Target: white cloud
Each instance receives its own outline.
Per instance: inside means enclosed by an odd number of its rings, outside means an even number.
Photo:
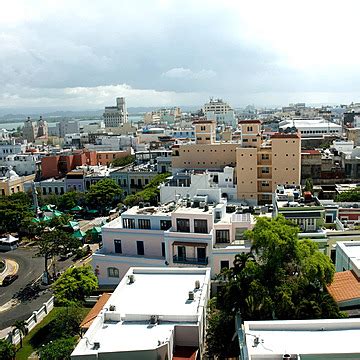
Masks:
[[[212,70],[209,70],[203,69],[199,71],[195,72],[190,69],[181,67],[176,67],[178,68],[173,68],[163,73],[162,76],[165,77],[175,79],[190,79],[199,80],[208,79],[212,78],[216,76],[216,72]]]

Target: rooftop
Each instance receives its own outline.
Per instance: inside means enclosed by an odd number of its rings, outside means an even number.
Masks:
[[[353,271],[349,270],[350,271],[336,272],[334,275],[334,279],[332,283],[326,287],[329,292],[336,302],[340,302],[347,301],[355,299],[360,299],[360,280]]]
[[[180,326],[184,324],[196,326],[203,313],[209,294],[210,269],[190,268],[185,269],[175,268],[131,268],[116,289],[88,330],[85,337],[81,340],[72,355],[76,357],[100,353],[132,351],[154,349],[168,342],[173,334],[175,325]],[[189,290],[194,292],[194,300],[189,300]],[[95,342],[99,343],[99,348],[94,348]],[[197,280],[200,288],[196,289]]]
[[[315,320],[273,321],[252,321],[244,323],[244,330],[249,360],[264,359],[280,359],[284,354],[299,355],[312,355],[311,359],[327,359],[327,355],[334,354],[338,355],[337,359],[344,358],[339,356],[347,354],[351,355],[356,354],[356,357],[352,356],[353,360],[360,355],[360,349],[358,340],[360,337],[360,319],[341,319],[339,320]]]

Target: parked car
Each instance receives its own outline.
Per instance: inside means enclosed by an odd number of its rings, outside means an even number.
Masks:
[[[18,275],[16,274],[12,275],[8,275],[4,277],[6,278],[3,279],[2,285],[5,286],[9,285],[10,284],[18,278]]]

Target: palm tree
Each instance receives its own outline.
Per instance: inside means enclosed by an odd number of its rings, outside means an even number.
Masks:
[[[13,334],[14,336],[17,330],[19,332],[20,340],[20,347],[22,347],[23,343],[22,344],[23,337],[27,335],[28,331],[27,325],[26,321],[19,321],[19,320],[15,322],[13,332]]]

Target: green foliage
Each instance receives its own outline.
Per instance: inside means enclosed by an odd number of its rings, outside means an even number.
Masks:
[[[20,336],[20,347],[24,346],[23,345],[23,337],[27,335],[28,331],[27,327],[27,323],[24,321],[16,321],[14,325],[13,334],[15,334],[17,330],[18,331]]]
[[[49,343],[40,349],[39,353],[42,360],[70,360],[71,358],[70,356],[76,345],[76,338],[68,338],[55,340]]]
[[[75,267],[67,269],[54,284],[53,287],[54,293],[58,304],[67,306],[75,304],[84,300],[84,297],[90,295],[93,291],[97,289],[98,285],[97,277],[95,275],[91,267],[92,266],[83,266],[81,267]]]
[[[28,223],[33,215],[32,211],[30,209],[31,201],[26,193],[18,193],[8,196],[0,196],[0,233],[2,234],[12,232],[21,232],[26,228]]]
[[[112,165],[115,167],[120,167],[128,165],[134,162],[135,161],[135,157],[134,155],[130,155],[124,158],[117,158],[112,161]]]
[[[37,256],[44,256],[45,266],[45,271],[47,271],[48,265],[47,267],[48,261],[51,257],[68,253],[75,250],[81,246],[81,242],[70,234],[60,229],[56,229],[51,231],[43,231],[39,237],[36,242],[38,247],[38,251]]]
[[[138,192],[135,194],[128,195],[124,200],[124,204],[131,207],[140,203],[141,202],[149,202],[153,205],[157,205],[158,201],[159,193],[159,188],[158,190],[159,185],[165,181],[169,177],[170,173],[166,173],[162,174],[159,174],[152,179],[144,188],[143,190]]]
[[[334,200],[337,202],[359,202],[360,200],[360,188],[356,188],[354,189],[345,191],[341,193],[336,195]]]
[[[4,339],[0,339],[0,359],[3,360],[11,360],[15,359],[15,346],[13,345],[8,341]]]
[[[245,236],[252,241],[253,246],[252,250],[253,254],[240,254],[235,257],[233,267],[222,272],[218,278],[224,282],[222,289],[218,294],[216,300],[216,308],[220,313],[212,311],[208,325],[214,327],[209,334],[208,345],[212,353],[221,357],[233,355],[229,353],[223,353],[222,348],[218,346],[218,339],[214,339],[213,336],[220,336],[225,319],[233,319],[236,312],[240,312],[243,320],[298,319],[327,318],[338,318],[342,316],[336,303],[326,291],[326,287],[333,279],[335,269],[330,259],[325,255],[318,251],[317,244],[310,240],[298,240],[298,228],[281,216],[274,219],[259,217],[253,230],[246,232]],[[231,347],[232,343],[223,337],[222,339],[224,348]]]
[[[57,206],[55,207],[61,211],[68,211],[72,208],[76,206],[85,206],[85,195],[84,193],[72,190],[67,192],[62,195],[55,195],[55,194],[39,196],[39,204],[42,208],[42,206],[51,204]]]
[[[311,178],[307,178],[305,181],[305,183],[304,190],[307,191],[311,191],[312,193],[313,189],[313,182]]]
[[[86,195],[86,201],[89,207],[99,210],[99,212],[104,214],[105,212],[113,207],[118,203],[120,198],[122,194],[122,190],[120,186],[112,179],[105,178],[92,185]]]
[[[75,306],[71,306],[63,308],[59,311],[58,315],[50,324],[50,333],[52,338],[58,338],[81,335],[80,325],[83,319],[83,312],[81,307]]]

